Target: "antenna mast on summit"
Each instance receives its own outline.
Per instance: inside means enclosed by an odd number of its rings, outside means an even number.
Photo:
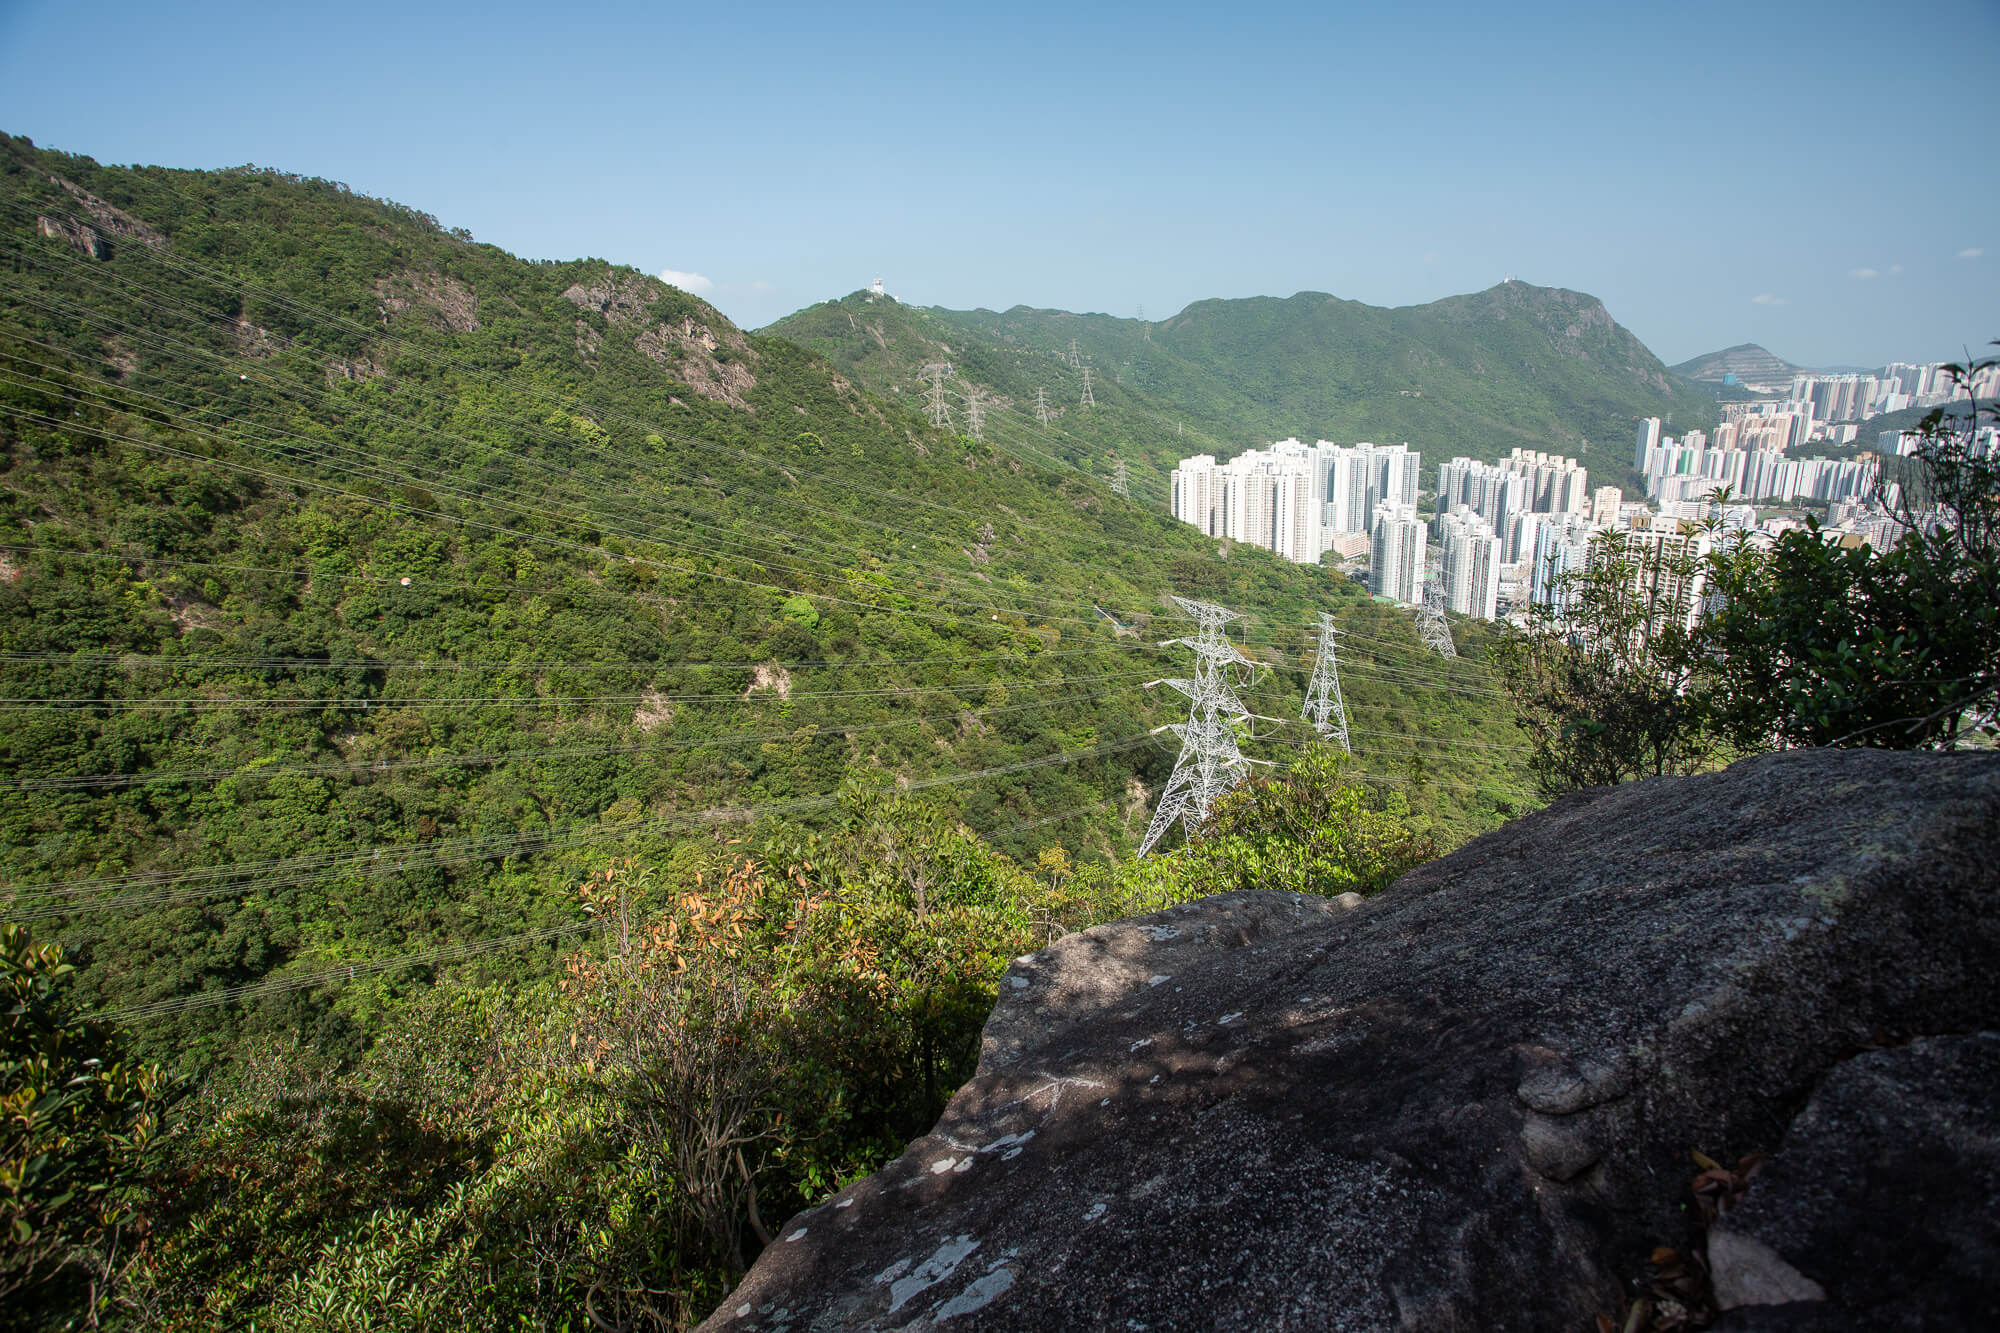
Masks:
[[[1307,688],[1302,715],[1322,738],[1337,741],[1345,752],[1352,754],[1346,712],[1338,675],[1337,656],[1337,629],[1332,615],[1323,611],[1320,615],[1320,632],[1313,672]]]
[[[1240,754],[1235,727],[1252,716],[1236,694],[1231,672],[1239,668],[1254,671],[1256,666],[1227,639],[1226,626],[1240,614],[1216,605],[1175,597],[1171,599],[1198,625],[1195,637],[1169,641],[1161,646],[1183,645],[1197,654],[1193,679],[1166,679],[1148,684],[1168,684],[1191,699],[1188,722],[1163,728],[1181,736],[1183,747],[1137,854],[1143,858],[1178,819],[1190,835],[1204,822],[1215,799],[1240,784],[1255,761]]]

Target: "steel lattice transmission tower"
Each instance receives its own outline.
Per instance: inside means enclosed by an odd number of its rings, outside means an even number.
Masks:
[[[1092,384],[1092,367],[1084,366],[1082,372],[1083,378],[1080,405],[1084,407],[1095,407],[1095,402]]]
[[[1077,340],[1073,337],[1070,341],[1066,361],[1071,369],[1080,369],[1082,365]]]
[[[1137,855],[1145,856],[1178,819],[1190,835],[1206,818],[1215,799],[1238,785],[1256,762],[1241,755],[1235,727],[1253,716],[1238,697],[1232,674],[1247,674],[1257,667],[1226,638],[1226,625],[1239,614],[1213,604],[1173,597],[1173,601],[1198,625],[1194,637],[1167,641],[1162,646],[1185,645],[1196,653],[1194,678],[1148,682],[1169,685],[1190,697],[1188,722],[1157,729],[1173,731],[1184,742],[1175,768],[1160,798]]]
[[[928,418],[932,427],[943,428],[950,425],[950,412],[945,400],[945,382],[952,372],[952,366],[948,363],[926,363],[919,372],[919,379],[927,385]]]
[[[1332,614],[1322,612],[1319,618],[1320,630],[1313,672],[1307,688],[1302,715],[1322,738],[1337,741],[1345,752],[1352,753],[1344,701],[1338,674],[1337,653],[1338,632]]]
[[[1457,658],[1457,652],[1444,612],[1444,594],[1440,569],[1434,565],[1426,570],[1425,586],[1420,606],[1416,616],[1416,629],[1424,645],[1445,658]]]
[[[1122,498],[1130,499],[1129,469],[1126,461],[1121,458],[1114,462],[1113,475],[1109,484],[1112,491]]]
[[[1038,387],[1035,408],[1036,416],[1041,426],[1045,428],[1051,423],[1050,411],[1045,388]]]
[[[983,442],[984,408],[983,391],[976,386],[969,385],[965,396],[968,424],[968,432],[974,440]]]

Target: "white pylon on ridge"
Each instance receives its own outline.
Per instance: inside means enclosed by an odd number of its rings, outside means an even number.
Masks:
[[[1038,386],[1036,398],[1035,411],[1038,422],[1041,426],[1046,427],[1050,424],[1050,411],[1045,389]]]
[[[1337,630],[1332,614],[1322,612],[1319,617],[1320,631],[1313,672],[1307,688],[1302,715],[1322,738],[1337,741],[1344,751],[1352,753],[1347,720],[1337,667]]]
[[[1091,367],[1086,365],[1082,368],[1083,380],[1080,401],[1080,407],[1095,407],[1095,400],[1093,390],[1093,372]]]
[[[1114,493],[1123,498],[1130,499],[1129,470],[1126,461],[1121,458],[1115,461],[1113,474],[1109,487]]]
[[[1439,569],[1434,566],[1426,571],[1425,586],[1421,603],[1416,615],[1416,629],[1424,645],[1445,658],[1457,658],[1456,648],[1444,612],[1444,594]]]
[[[1149,829],[1137,852],[1144,857],[1177,820],[1184,821],[1186,832],[1192,834],[1207,817],[1214,800],[1240,783],[1256,761],[1241,755],[1234,726],[1253,717],[1238,697],[1231,673],[1248,674],[1258,668],[1227,639],[1224,627],[1239,614],[1212,604],[1174,597],[1173,601],[1198,625],[1196,636],[1167,641],[1160,646],[1183,645],[1196,653],[1194,678],[1157,680],[1147,684],[1167,684],[1187,695],[1191,702],[1188,722],[1155,729],[1173,731],[1184,743],[1176,765],[1155,809]]]

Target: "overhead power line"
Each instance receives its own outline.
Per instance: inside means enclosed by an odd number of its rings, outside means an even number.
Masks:
[[[443,840],[370,849],[361,853],[323,853],[311,856],[204,868],[187,872],[142,874],[35,887],[37,896],[8,906],[11,918],[28,921],[110,910],[140,909],[304,884],[343,870],[367,874],[390,873],[437,864],[447,858],[487,859],[533,851],[560,851],[643,835],[677,832],[804,812],[834,804],[838,794],[824,794],[753,806],[716,807],[683,814],[612,825],[591,822],[552,833]],[[1142,733],[1086,748],[969,771],[956,772],[908,781],[903,790],[922,790],[1101,757],[1151,741],[1153,733]],[[91,898],[84,895],[117,889],[112,897]]]

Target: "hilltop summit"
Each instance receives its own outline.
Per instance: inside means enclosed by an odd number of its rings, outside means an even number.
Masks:
[[[1758,344],[1745,343],[1698,357],[1671,367],[1672,373],[1683,378],[1708,383],[1722,383],[1727,375],[1733,375],[1746,386],[1775,388],[1789,385],[1793,377],[1806,369],[1782,360]]]

